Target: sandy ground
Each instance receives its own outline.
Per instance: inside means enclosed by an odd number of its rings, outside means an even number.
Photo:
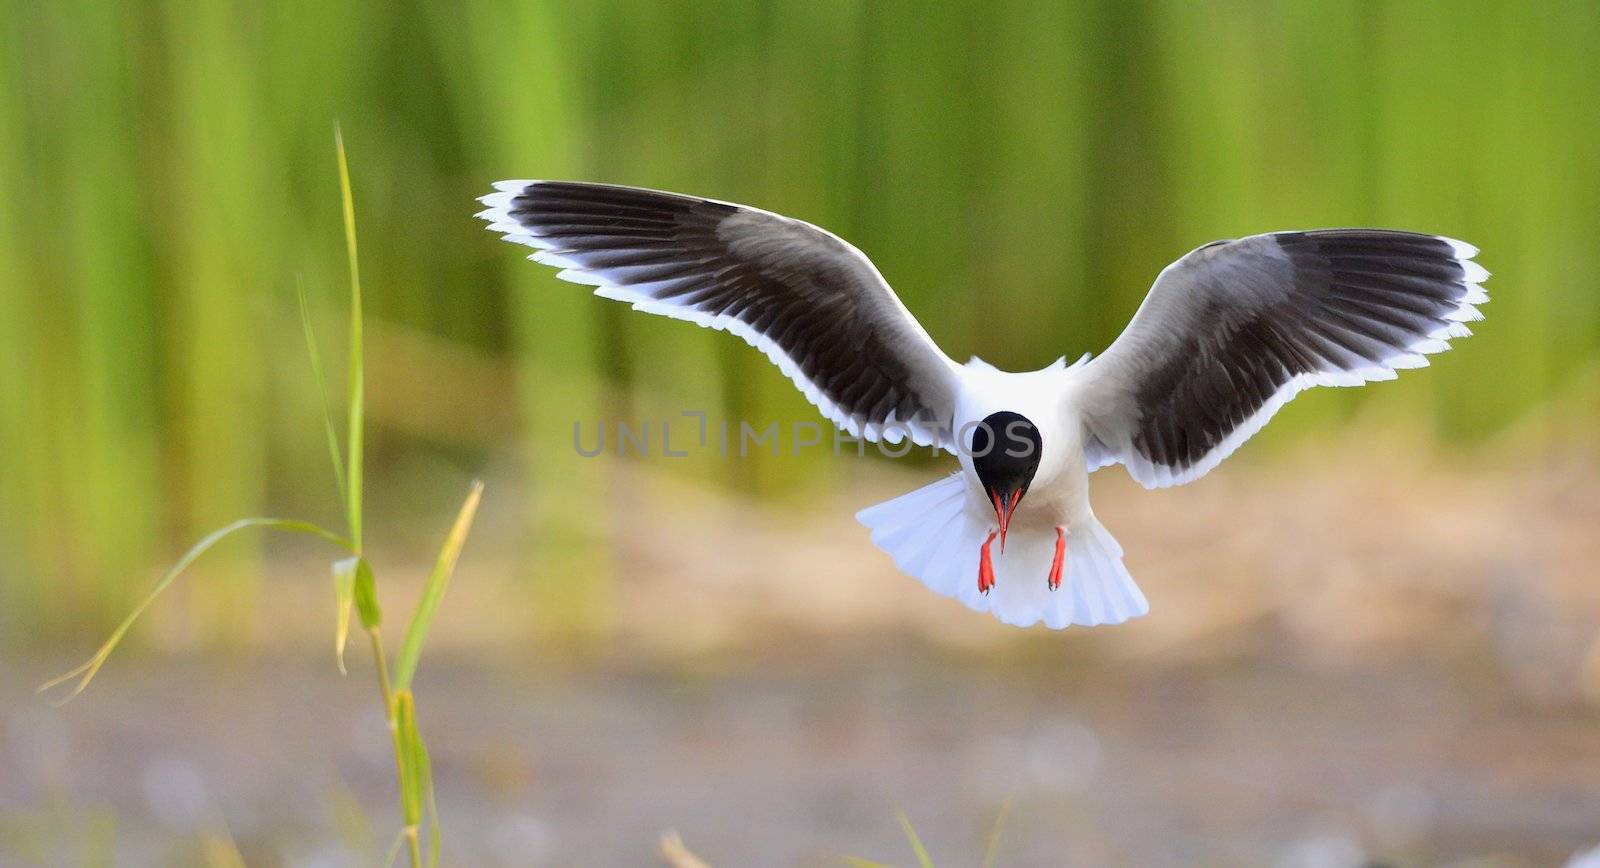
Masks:
[[[998,865],[1551,865],[1600,842],[1600,536],[1600,472],[1582,459],[1488,471],[1422,455],[1361,456],[1361,473],[1322,454],[1309,474],[1245,463],[1196,485],[1152,496],[1113,474],[1096,476],[1096,509],[1121,540],[1153,606],[1150,616],[1115,629],[1016,632],[923,591],[887,567],[848,518],[851,508],[917,485],[930,474],[871,474],[813,509],[777,511],[644,471],[622,470],[613,481],[620,522],[637,531],[615,541],[615,559],[628,568],[612,641],[581,656],[551,650],[517,614],[522,593],[491,525],[464,562],[417,683],[422,726],[431,739],[451,865],[644,865],[669,827],[714,866],[837,864],[840,853],[912,865],[895,812],[905,811],[941,865],[979,865],[1002,805],[1011,804],[997,844]],[[140,652],[117,658],[85,697],[60,710],[39,703],[28,688],[74,662],[81,648],[8,654],[0,663],[0,864],[76,864],[103,839],[122,865],[200,864],[203,840],[234,840],[249,865],[367,865],[394,825],[391,766],[370,676],[359,653],[346,680],[311,650],[327,647],[325,584],[282,580],[271,603],[289,626],[263,653],[216,657]],[[302,567],[298,549],[275,558]]]

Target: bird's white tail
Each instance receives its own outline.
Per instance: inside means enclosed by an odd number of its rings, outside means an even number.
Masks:
[[[959,473],[859,512],[856,518],[871,530],[872,542],[892,557],[897,567],[938,593],[955,598],[974,610],[991,612],[1003,622],[1023,627],[1042,622],[1050,628],[1118,623],[1147,613],[1149,604],[1122,563],[1122,547],[1093,516],[1068,532],[1067,556],[1061,588],[1052,591],[1047,584],[1056,541],[1052,533],[1014,528],[1009,534],[1006,549],[992,548],[996,585],[985,595],[976,588],[980,550],[992,524],[972,518],[966,506],[965,482]]]

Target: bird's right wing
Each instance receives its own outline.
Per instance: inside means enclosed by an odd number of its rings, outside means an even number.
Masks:
[[[478,215],[509,240],[536,248],[530,259],[563,269],[557,277],[594,286],[596,295],[632,303],[633,308],[732,332],[763,351],[831,421],[855,436],[898,443],[907,434],[917,444],[955,448],[949,432],[961,369],[941,351],[902,304],[866,256],[840,238],[813,225],[754,208],[683,195],[603,184],[545,181],[506,181],[494,185],[499,192],[481,198],[488,208]]]
[[[1275,411],[1301,390],[1314,385],[1351,386],[1394,377],[1397,369],[1427,365],[1425,356],[1448,349],[1448,340],[1471,334],[1464,322],[1482,319],[1476,307],[1489,299],[1480,285],[1489,274],[1471,259],[1478,252],[1468,244],[1436,236],[1372,228],[1271,233],[1205,245],[1164,269],[1128,326],[1106,352],[1082,367],[1086,456],[1091,468],[1119,461],[1146,488],[1182,484],[1204,475],[1265,424]]]

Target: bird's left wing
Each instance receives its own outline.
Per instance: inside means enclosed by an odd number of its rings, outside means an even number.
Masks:
[[[489,207],[478,215],[509,240],[536,248],[530,259],[562,269],[559,278],[596,287],[594,294],[631,303],[636,309],[731,332],[763,351],[830,420],[855,436],[898,443],[907,434],[916,444],[952,446],[949,430],[961,369],[941,351],[902,304],[866,256],[840,238],[814,225],[749,207],[676,194],[602,184],[547,181],[505,181],[481,201]]]
[[[1105,353],[1080,368],[1087,457],[1091,468],[1121,461],[1136,480],[1150,489],[1196,480],[1229,455],[1301,389],[1316,385],[1351,386],[1395,377],[1396,369],[1424,366],[1425,356],[1449,348],[1448,340],[1471,334],[1464,322],[1482,319],[1475,306],[1489,300],[1480,285],[1489,274],[1471,259],[1478,251],[1465,243],[1436,236],[1386,230],[1350,229],[1274,233],[1209,244],[1188,254],[1162,271],[1131,323]]]

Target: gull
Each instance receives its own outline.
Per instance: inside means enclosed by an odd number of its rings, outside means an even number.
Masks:
[[[733,333],[764,353],[828,419],[856,438],[899,444],[908,440],[955,454],[960,470],[926,486],[858,513],[857,518],[898,568],[935,591],[1014,626],[1112,625],[1149,612],[1147,600],[1123,564],[1123,551],[1089,506],[1088,474],[1116,463],[1147,489],[1185,484],[1203,476],[1250,438],[1291,398],[1310,386],[1356,386],[1424,365],[1479,320],[1487,272],[1474,261],[1476,247],[1442,236],[1381,229],[1331,229],[1275,232],[1204,244],[1163,269],[1125,330],[1103,353],[1026,372],[1004,372],[976,358],[959,365],[938,347],[862,251],[821,227],[756,208],[693,196],[598,183],[516,180],[496,183],[478,216],[507,240],[535,248],[529,259],[561,269],[557,276],[639,310]]]

